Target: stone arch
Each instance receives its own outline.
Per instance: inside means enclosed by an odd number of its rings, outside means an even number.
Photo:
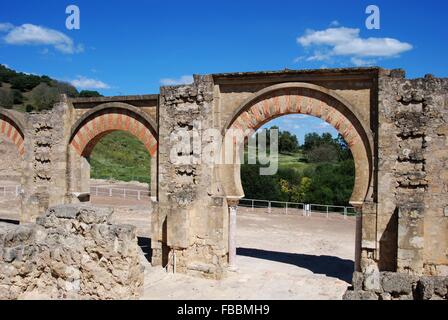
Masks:
[[[152,157],[156,156],[158,143],[157,142],[156,126],[152,119],[147,115],[136,107],[124,103],[115,102],[111,103],[106,103],[96,107],[84,114],[74,125],[71,135],[70,144],[80,156],[88,157],[96,144],[104,136],[114,131],[125,131],[130,133],[142,142]]]
[[[223,130],[232,129],[240,129],[244,131],[248,129],[256,130],[269,121],[281,116],[289,114],[306,114],[318,117],[330,124],[343,136],[350,148],[355,162],[355,184],[350,203],[356,207],[361,207],[369,192],[372,175],[372,137],[363,119],[349,102],[327,89],[319,86],[307,83],[284,83],[266,88],[252,95],[238,107],[226,124]],[[221,165],[220,175],[223,188],[227,198],[240,198],[244,196],[244,191],[242,187],[240,173],[240,164],[231,166]]]
[[[25,140],[24,131],[24,127],[21,121],[16,117],[15,117],[13,113],[7,110],[0,108],[0,134],[6,136],[9,140],[15,144],[21,157],[24,157],[25,153],[25,146],[24,144]]]

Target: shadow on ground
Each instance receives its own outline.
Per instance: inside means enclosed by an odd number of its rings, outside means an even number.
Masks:
[[[351,283],[352,277],[354,270],[354,261],[350,260],[347,260],[332,256],[321,256],[302,254],[278,252],[247,248],[237,248],[237,255],[273,261],[290,264],[299,267],[307,269],[316,274],[324,274],[329,277],[337,278],[348,283]]]
[[[152,252],[151,244],[151,240],[150,238],[142,237],[138,237],[138,244],[142,250],[144,254],[144,255],[148,262],[151,262]]]
[[[18,225],[21,223],[17,220],[7,219],[0,218],[0,222],[12,224]]]

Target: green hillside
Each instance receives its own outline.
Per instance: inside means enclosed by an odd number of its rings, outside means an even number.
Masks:
[[[123,181],[137,181],[150,183],[150,168],[151,158],[143,143],[127,132],[116,131],[109,134],[102,139],[95,147],[91,155],[90,161],[91,165],[91,177],[98,179],[113,179]]]
[[[75,87],[68,83],[55,80],[45,75],[42,76],[18,72],[0,64],[0,107],[17,110],[23,112],[39,111],[53,108],[54,104],[58,102],[61,94],[65,94],[69,97],[82,97],[101,96],[97,91],[84,91],[78,92]]]

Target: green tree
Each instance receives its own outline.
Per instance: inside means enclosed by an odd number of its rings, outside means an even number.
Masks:
[[[3,88],[0,88],[0,107],[8,108],[9,109],[13,107],[14,102],[14,98],[11,91],[7,89]]]
[[[259,173],[260,165],[251,165],[243,164],[241,170],[241,177],[242,183],[246,198],[256,199],[275,200],[282,199],[282,193],[277,178],[274,176],[261,176]]]
[[[293,134],[288,131],[280,131],[279,136],[279,152],[283,154],[288,153],[293,153],[298,151],[299,149],[299,145],[298,141],[297,136]]]
[[[273,126],[268,129],[264,129],[266,137],[266,147],[270,149],[270,145],[271,131],[274,130],[278,130],[278,149],[279,153],[284,154],[288,154],[296,152],[299,150],[299,145],[298,141],[297,136],[292,133],[288,131],[281,131],[277,126]],[[259,131],[255,138],[259,139],[261,133]],[[251,139],[255,139],[252,136]]]
[[[80,90],[79,97],[102,97],[102,96],[99,92],[95,91],[87,90],[82,90],[81,92]]]
[[[0,82],[3,82],[10,83],[11,79],[16,75],[16,72],[8,68],[3,65],[0,65]]]
[[[339,156],[338,148],[335,145],[331,144],[322,144],[308,151],[306,155],[309,162],[315,163],[328,162],[333,162],[338,160]]]
[[[30,97],[31,103],[32,101],[33,110],[37,111],[42,110],[51,109],[55,103],[59,101],[59,92],[57,88],[51,87],[44,83],[42,83],[32,90]]]
[[[58,94],[64,94],[68,96],[69,97],[76,97],[79,95],[77,89],[72,85],[68,83],[59,81],[52,81],[51,83],[51,87],[55,88],[57,90]]]
[[[29,91],[36,87],[37,86],[41,83],[41,79],[39,76],[29,75],[21,73],[18,73],[17,75],[13,77],[10,81],[12,89],[16,89],[22,91],[22,92]]]
[[[12,90],[13,102],[15,104],[22,104],[24,102],[24,98],[21,92],[17,90]]]

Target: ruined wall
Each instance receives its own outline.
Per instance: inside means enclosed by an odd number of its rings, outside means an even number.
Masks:
[[[343,300],[448,300],[448,277],[436,276],[417,276],[404,273],[390,272],[379,272],[375,278],[367,277],[362,272],[355,272],[352,283],[353,290],[348,290],[344,295]]]
[[[140,296],[143,284],[143,268],[140,262],[140,255],[134,226],[116,225],[110,223],[112,213],[111,209],[102,209],[83,206],[66,205],[51,208],[45,214],[37,219],[37,224],[28,224],[21,226],[0,223],[0,299],[28,299],[32,298],[47,299],[134,299]]]
[[[19,153],[16,145],[4,136],[0,135],[0,185],[11,184],[16,185],[14,184],[20,185],[21,181],[22,169],[22,157]]]
[[[391,73],[383,73],[379,81],[379,129],[378,212],[377,235],[379,242],[379,251],[380,269],[387,271],[395,271],[418,274],[448,275],[448,218],[447,214],[448,199],[446,195],[448,184],[448,150],[448,79],[436,79],[430,76],[423,79],[406,80],[403,72],[396,71]]]
[[[202,144],[188,151],[183,157],[186,162],[180,163],[174,163],[170,157],[172,152],[178,144],[177,136],[171,134],[182,132],[193,135],[193,129],[200,137],[204,129],[213,128],[212,106],[213,100],[213,85],[211,76],[196,77],[194,85],[175,87],[161,87],[159,134],[159,213],[153,220],[153,264],[159,264],[172,266],[176,265],[176,271],[204,276],[211,278],[221,278],[227,263],[227,240],[225,231],[227,224],[227,206],[222,196],[212,183],[214,173],[213,168],[201,163],[201,155],[210,141],[203,139]],[[164,247],[162,242],[169,246]]]
[[[376,199],[375,203],[365,203],[363,210],[363,245],[362,274],[355,274],[353,282],[354,288],[347,293],[346,299],[367,299],[383,298],[382,293],[387,298],[435,299],[446,298],[446,287],[448,272],[448,187],[448,91],[448,79],[439,79],[428,76],[422,79],[407,80],[402,70],[382,70],[379,77],[378,110],[379,114],[378,133],[378,146]],[[389,286],[404,286],[407,290],[387,290]]]
[[[23,187],[24,192],[22,202],[23,206],[23,215],[21,221],[33,221],[36,217],[44,212],[50,206],[68,203],[67,182],[67,169],[68,161],[67,150],[71,124],[70,121],[70,111],[66,102],[62,102],[55,105],[51,111],[40,113],[32,113],[28,115],[26,120],[27,126],[25,132],[25,161],[24,169],[25,173]]]

